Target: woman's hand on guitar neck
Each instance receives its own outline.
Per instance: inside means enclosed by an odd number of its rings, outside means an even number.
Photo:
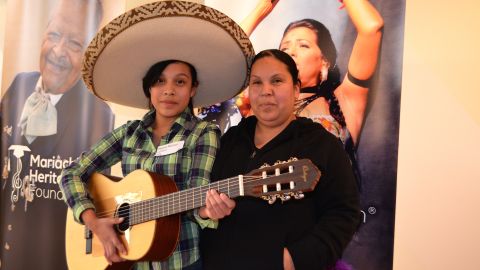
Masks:
[[[124,218],[115,218],[111,217],[105,218],[98,218],[95,213],[92,209],[88,209],[81,213],[81,218],[86,226],[98,237],[102,244],[104,248],[104,255],[110,266],[112,263],[125,261],[126,260],[119,256],[119,254],[127,255],[126,249],[120,240],[113,227],[113,226],[122,222]]]
[[[208,219],[206,218],[217,220],[225,217],[231,214],[232,210],[235,208],[236,204],[234,200],[230,199],[227,195],[223,194],[224,193],[220,194],[215,190],[212,189],[206,192],[206,206],[199,208],[199,214],[201,218]]]

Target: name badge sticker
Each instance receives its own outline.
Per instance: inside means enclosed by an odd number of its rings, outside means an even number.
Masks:
[[[182,141],[175,142],[160,146],[157,149],[155,156],[163,156],[175,153],[176,152],[183,148],[184,146],[185,141],[182,140]]]

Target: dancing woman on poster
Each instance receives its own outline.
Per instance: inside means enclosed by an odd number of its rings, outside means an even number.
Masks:
[[[296,115],[308,117],[321,124],[329,131],[341,139],[344,144],[351,138],[353,145],[357,145],[364,119],[364,115],[367,103],[368,91],[371,85],[371,80],[376,69],[382,36],[383,20],[381,16],[372,4],[366,0],[340,0],[342,4],[341,8],[345,8],[358,33],[349,59],[347,73],[341,81],[339,70],[336,64],[337,52],[329,31],[322,23],[312,19],[304,19],[290,23],[285,30],[279,48],[289,54],[295,61],[300,72],[299,76],[301,83],[301,93],[296,105]],[[246,33],[250,35],[256,27],[273,9],[279,1],[259,1],[258,5],[241,24]]]

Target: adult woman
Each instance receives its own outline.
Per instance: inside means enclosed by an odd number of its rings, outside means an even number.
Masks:
[[[359,221],[358,196],[357,189],[349,161],[339,141],[324,129],[309,119],[295,116],[295,101],[299,94],[300,86],[295,62],[285,53],[278,50],[267,50],[259,53],[253,60],[249,84],[249,95],[254,115],[242,120],[239,125],[228,130],[221,140],[222,147],[219,151],[212,172],[212,181],[245,173],[266,163],[272,164],[278,160],[287,160],[293,157],[310,159],[322,171],[322,176],[314,191],[305,195],[305,199],[270,205],[261,199],[247,197],[233,201],[223,194],[219,195],[213,190],[208,192],[206,206],[200,209],[199,214],[201,218],[220,219],[217,230],[207,229],[202,232],[201,248],[205,269],[288,269],[323,269],[334,264],[351,238]]]
[[[283,51],[287,52],[295,61],[299,70],[299,76],[301,83],[300,97],[296,105],[296,115],[308,117],[321,124],[345,143],[350,135],[354,145],[357,145],[363,123],[370,80],[375,71],[381,42],[383,19],[370,2],[366,0],[340,0],[346,8],[351,19],[358,32],[349,61],[347,74],[341,83],[338,68],[336,64],[337,55],[335,46],[327,28],[319,22],[311,19],[305,19],[290,23],[285,30],[279,48]],[[260,1],[255,9],[242,23],[242,27],[249,35],[253,30],[273,9],[278,1]]]
[[[110,263],[121,262],[127,251],[112,227],[121,222],[121,218],[98,216],[86,188],[89,178],[93,172],[105,169],[120,161],[124,175],[138,169],[170,176],[180,190],[208,184],[211,169],[218,146],[220,132],[215,125],[201,121],[192,114],[193,106],[204,105],[221,101],[225,96],[230,97],[241,89],[245,80],[247,57],[251,46],[245,37],[239,37],[247,47],[239,47],[231,32],[232,21],[222,13],[198,4],[180,5],[173,2],[165,1],[140,6],[122,15],[110,23],[95,38],[87,49],[84,78],[87,84],[97,96],[122,105],[145,108],[147,104],[150,109],[141,120],[127,122],[106,136],[89,151],[63,171],[60,183],[67,203],[72,210],[76,220],[84,223],[102,243],[106,260]],[[200,226],[208,226],[209,222],[198,221],[195,210],[181,215],[180,235],[175,250],[165,261],[137,262],[135,269],[196,269],[200,267],[198,240]],[[222,50],[233,52],[232,67],[213,65],[210,59],[225,60],[217,52]],[[216,85],[218,75],[231,79],[227,88]],[[214,28],[208,34],[199,36],[194,27]],[[140,95],[139,75],[147,69],[141,86],[144,97]],[[211,16],[197,17],[198,11],[208,12]],[[232,45],[218,44],[217,40],[227,40]],[[220,18],[224,21],[224,26],[214,21]],[[117,75],[112,81],[111,73]],[[228,93],[230,87],[237,89]],[[232,61],[232,55],[226,56]],[[206,89],[218,89],[211,92]]]

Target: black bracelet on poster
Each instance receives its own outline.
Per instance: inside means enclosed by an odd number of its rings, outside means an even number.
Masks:
[[[348,78],[352,83],[361,87],[368,88],[371,86],[372,78],[371,76],[369,79],[363,80],[356,78],[349,72],[347,72],[347,76]]]

